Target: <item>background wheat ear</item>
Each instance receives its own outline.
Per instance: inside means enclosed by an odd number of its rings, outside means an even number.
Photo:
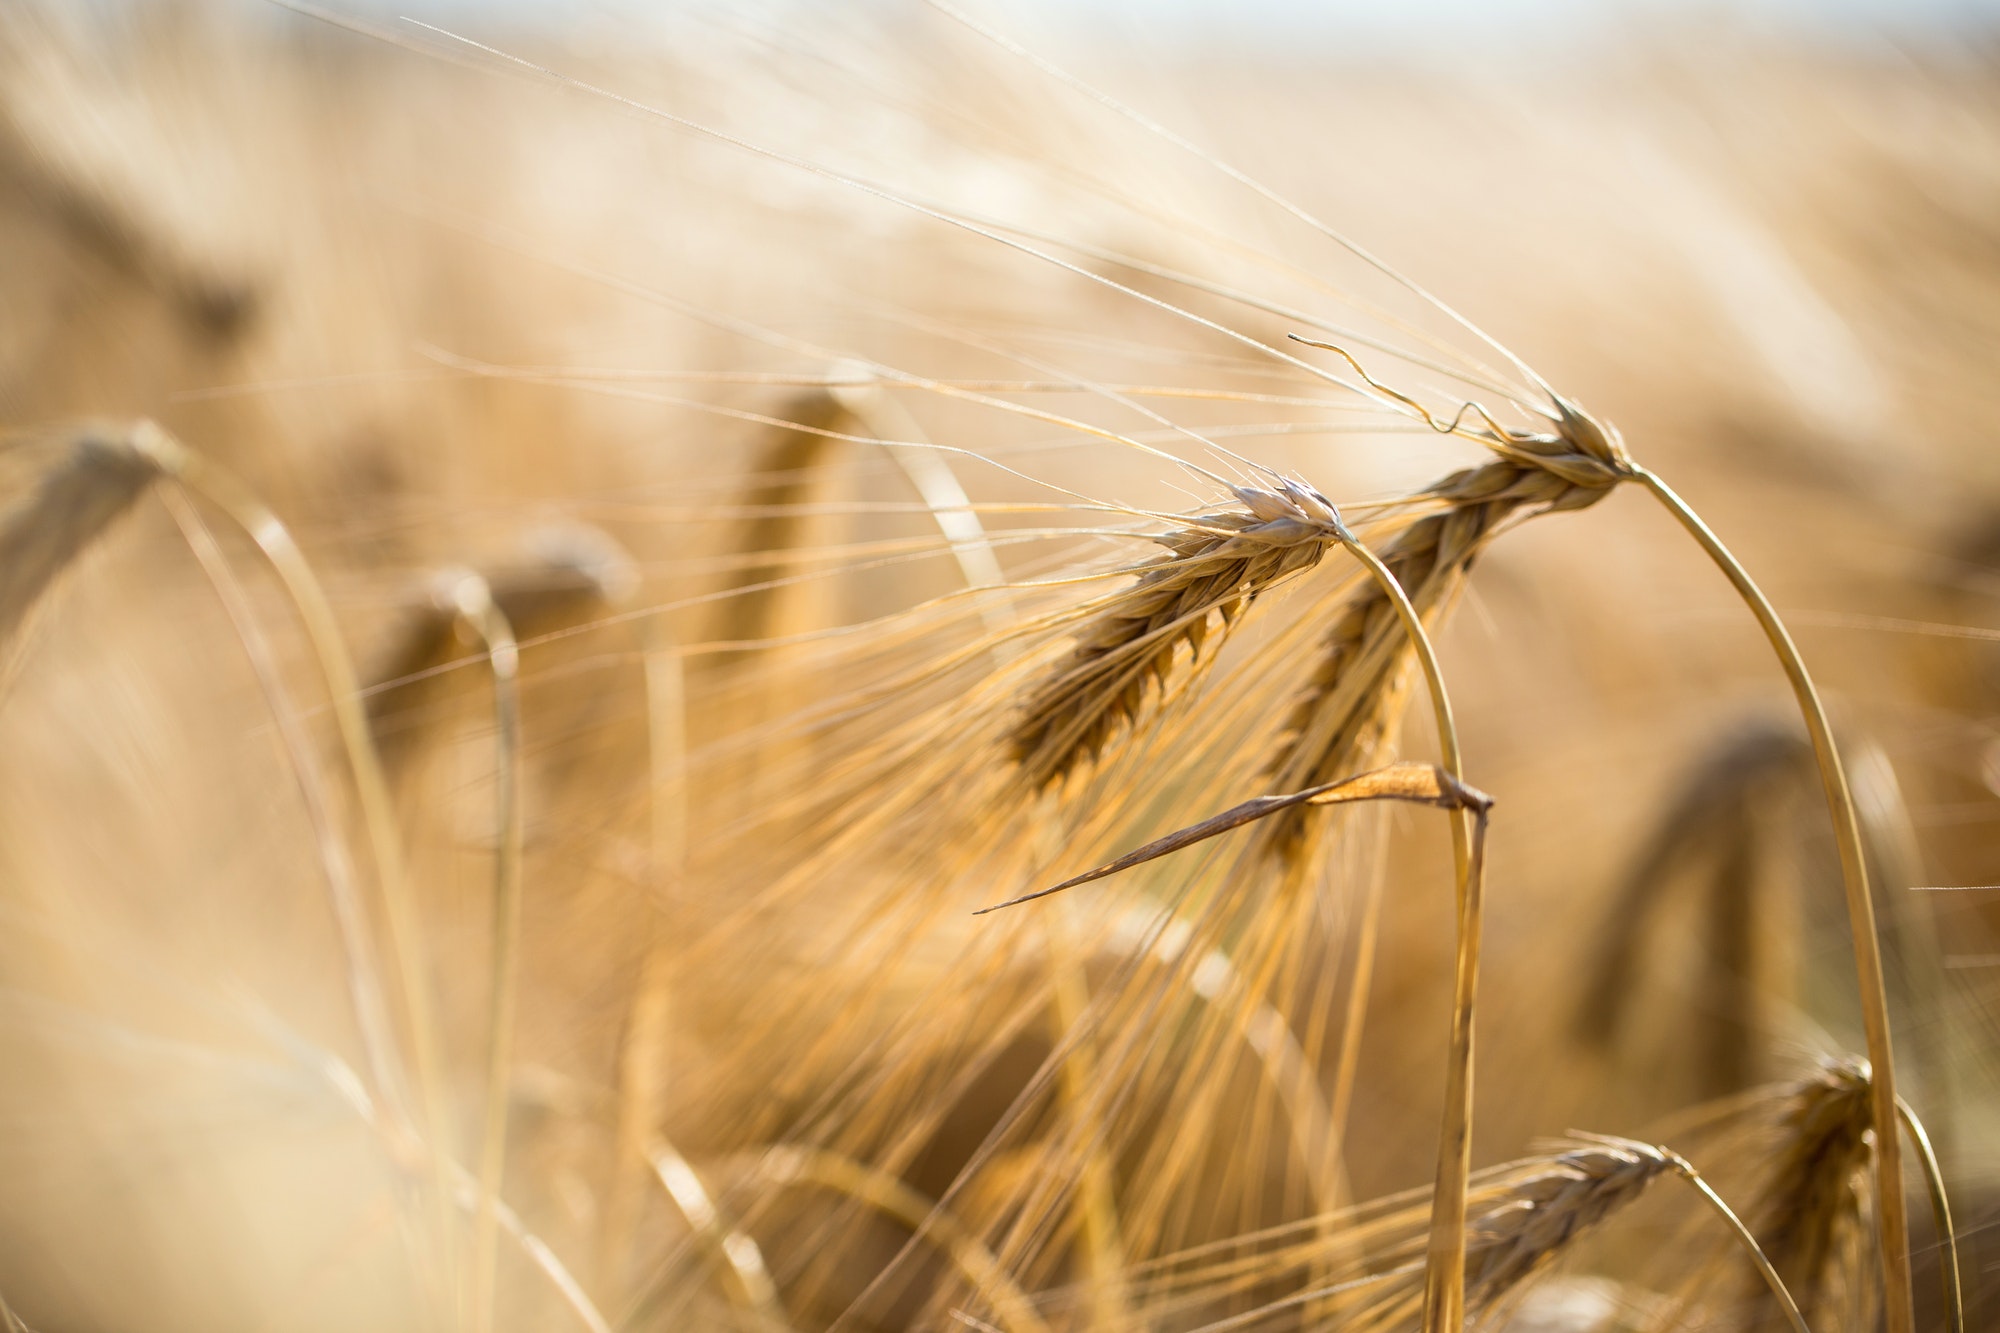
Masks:
[[[523,558],[494,563],[477,572],[497,611],[522,641],[583,625],[629,598],[637,582],[631,559],[608,535],[589,525],[572,524],[530,533]],[[365,699],[369,725],[388,773],[398,775],[423,737],[431,706],[450,687],[438,670],[473,649],[459,638],[462,617],[453,597],[459,574],[455,572],[430,579],[422,592],[403,609],[399,626],[369,673]]]
[[[1769,954],[1775,944],[1760,871],[1761,820],[1773,785],[1790,792],[1813,774],[1810,748],[1795,727],[1759,720],[1724,733],[1690,768],[1640,851],[1606,914],[1590,978],[1576,1002],[1576,1032],[1586,1043],[1607,1051],[1629,1024],[1636,997],[1634,978],[1641,971],[1647,942],[1680,872],[1692,866],[1707,874],[1696,886],[1706,896],[1705,1005],[1697,1020],[1697,1092],[1705,1101],[1755,1084],[1765,1030],[1762,991],[1778,982]]]
[[[1781,1101],[1780,1146],[1767,1179],[1747,1213],[1750,1227],[1809,1321],[1818,1328],[1830,1314],[1857,1316],[1864,1276],[1850,1267],[1865,1221],[1867,1168],[1871,1154],[1871,1111],[1868,1072],[1864,1063],[1850,1060],[1828,1064],[1791,1088]],[[1784,1321],[1753,1291],[1757,1311],[1752,1328],[1777,1329]],[[1851,1326],[1837,1319],[1831,1326]]]
[[[1031,786],[1048,787],[1093,761],[1165,691],[1182,652],[1194,661],[1262,594],[1289,575],[1314,566],[1341,537],[1331,504],[1308,487],[1283,480],[1275,490],[1235,487],[1237,506],[1200,515],[1155,538],[1170,554],[1141,569],[1133,584],[1098,603],[1078,631],[1073,648],[1029,691],[1009,740],[1011,752]]]
[[[811,521],[798,509],[823,488],[826,480],[819,471],[831,462],[842,444],[839,430],[853,419],[849,408],[832,392],[816,390],[796,395],[777,415],[780,423],[772,426],[759,444],[751,472],[738,501],[746,517],[732,527],[727,551],[740,562],[726,585],[731,595],[717,602],[704,635],[723,642],[746,643],[772,637],[781,632],[781,610],[790,590],[767,585],[787,572],[782,553],[801,544]],[[773,557],[767,563],[755,560],[761,554]]]
[[[156,479],[172,469],[179,448],[147,422],[125,427],[94,425],[80,431],[57,464],[42,474],[33,492],[0,516],[0,650],[4,650],[63,571],[92,546]]]

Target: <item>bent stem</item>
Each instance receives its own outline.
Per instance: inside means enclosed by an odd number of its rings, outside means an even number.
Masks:
[[[521,930],[521,865],[522,825],[519,799],[520,735],[517,644],[509,622],[494,602],[486,580],[468,571],[457,578],[449,590],[450,604],[462,622],[480,639],[490,665],[493,683],[496,736],[496,829],[492,969],[488,1007],[488,1051],[473,1250],[472,1327],[475,1333],[487,1333],[493,1327],[497,1276],[499,1194],[504,1174],[508,1112],[508,1084],[517,996],[515,986]]]
[[[272,718],[319,855],[347,972],[348,990],[371,1077],[402,1129],[411,1129],[396,1040],[375,959],[371,930],[345,841],[338,830],[327,783],[270,644],[241,585],[184,487],[162,487],[159,497],[216,594],[251,667]]]
[[[437,1225],[447,1289],[455,1262],[449,1162],[454,1158],[439,1050],[422,953],[420,920],[404,871],[401,843],[381,762],[369,729],[356,672],[323,589],[284,523],[234,476],[184,447],[151,421],[134,428],[144,447],[163,459],[176,480],[217,507],[252,540],[279,579],[298,616],[327,687],[341,741],[349,763],[376,870],[409,1029],[410,1045],[429,1154]]]
[[[1470,1172],[1470,1138],[1473,1107],[1473,1032],[1483,918],[1483,846],[1488,811],[1461,805],[1450,812],[1457,888],[1457,921],[1452,1021],[1425,1280],[1425,1333],[1456,1333],[1464,1323],[1465,1223]],[[1443,769],[1458,783],[1464,782],[1462,755],[1451,706],[1433,646],[1416,609],[1396,577],[1378,557],[1342,526],[1337,533],[1342,544],[1364,567],[1394,605],[1422,669],[1432,704]]]
[[[1898,1097],[1898,1110],[1903,1126],[1911,1139],[1926,1180],[1938,1237],[1947,1333],[1965,1333],[1961,1281],[1956,1235],[1942,1173],[1928,1134],[1906,1101]]]
[[[1734,1211],[1706,1181],[1688,1160],[1669,1149],[1661,1148],[1660,1152],[1678,1174],[1703,1196],[1732,1229],[1783,1309],[1795,1333],[1810,1333],[1801,1310],[1755,1237]]]
[[[785,1145],[773,1149],[758,1162],[758,1173],[778,1185],[812,1184],[841,1194],[876,1209],[944,1251],[975,1291],[992,1306],[1007,1333],[1050,1333],[1049,1325],[1041,1318],[1028,1297],[986,1246],[949,1212],[893,1174],[829,1151]]]
[[[1813,746],[1833,824],[1842,870],[1870,1070],[1871,1116],[1875,1131],[1878,1237],[1884,1276],[1888,1333],[1912,1333],[1914,1321],[1907,1218],[1899,1137],[1894,1130],[1898,1116],[1886,989],[1874,911],[1855,806],[1821,699],[1785,626],[1756,583],[1701,518],[1661,478],[1640,466],[1632,473],[1686,529],[1730,581],[1758,621],[1790,681]]]
[[[685,874],[688,820],[687,761],[687,717],[684,663],[662,618],[652,618],[641,624],[649,781],[649,886],[643,897],[643,948],[619,1046],[613,1160],[599,1241],[600,1284],[614,1296],[621,1296],[644,1184],[652,1172],[647,1145],[662,1117],[667,1087],[666,1046],[673,1002],[675,942],[663,914],[667,895],[677,893]]]

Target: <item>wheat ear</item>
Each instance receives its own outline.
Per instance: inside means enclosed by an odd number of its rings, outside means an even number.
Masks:
[[[1468,1225],[1466,1256],[1466,1308],[1477,1317],[1493,1309],[1506,1296],[1545,1270],[1563,1251],[1641,1195],[1652,1181],[1673,1168],[1668,1156],[1649,1144],[1610,1138],[1597,1138],[1553,1158],[1482,1207]]]
[[[1868,1070],[1857,1062],[1848,1061],[1826,1065],[1793,1087],[1785,1099],[1783,1145],[1751,1211],[1750,1222],[1759,1241],[1810,1319],[1817,1317],[1842,1233],[1860,1225],[1862,1200],[1854,1182],[1869,1158],[1870,1104]]]
[[[629,556],[607,535],[590,525],[568,524],[533,533],[528,560],[480,569],[494,604],[521,641],[581,626],[623,601],[638,581]],[[460,648],[458,611],[432,587],[406,609],[401,626],[374,666],[365,702],[372,734],[386,770],[398,776],[420,740],[424,707],[445,684],[444,675]]]
[[[1092,761],[1143,712],[1149,697],[1163,693],[1181,648],[1198,660],[1217,628],[1225,632],[1249,604],[1283,578],[1314,565],[1340,540],[1338,520],[1330,503],[1308,486],[1282,479],[1275,490],[1234,487],[1240,507],[1201,515],[1156,538],[1171,554],[1142,569],[1133,585],[1104,600],[1080,631],[1069,654],[1050,669],[1029,696],[1009,741],[1013,755],[1033,787],[1053,786]]]
[[[180,451],[158,433],[137,428],[121,430],[93,426],[76,438],[59,464],[43,474],[33,494],[0,518],[0,648],[12,639],[61,573],[97,540],[162,475],[173,470]]]
[[[1789,1317],[1794,1333],[1810,1333],[1805,1320],[1769,1258],[1739,1217],[1684,1156],[1664,1147],[1605,1136],[1581,1136],[1590,1146],[1561,1155],[1550,1168],[1516,1186],[1475,1224],[1474,1242],[1469,1251],[1468,1308],[1481,1316],[1495,1309],[1504,1297],[1546,1269],[1576,1239],[1637,1198],[1654,1179],[1671,1172],[1686,1180],[1728,1225]]]
[[[1885,978],[1864,849],[1852,795],[1820,696],[1785,626],[1757,584],[1696,512],[1656,474],[1635,465],[1631,472],[1682,525],[1728,579],[1753,614],[1787,674],[1812,742],[1839,849],[1870,1071],[1871,1120],[1875,1126],[1876,1222],[1884,1279],[1888,1333],[1912,1333],[1914,1320],[1908,1230],[1899,1137],[1893,1130],[1898,1115]]]
[[[1287,785],[1320,783],[1368,762],[1389,727],[1401,691],[1395,684],[1406,662],[1398,611],[1379,576],[1353,593],[1340,609],[1322,641],[1318,664],[1287,719],[1285,740],[1270,767]],[[1596,502],[1614,486],[1617,476],[1591,458],[1585,465],[1564,459],[1560,469],[1504,457],[1445,477],[1410,501],[1437,507],[1382,545],[1380,560],[1422,617],[1436,616],[1453,603],[1472,565],[1492,535],[1510,518],[1527,513],[1581,508]],[[1284,824],[1274,846],[1290,860],[1301,860],[1307,852],[1306,822],[1296,817]]]

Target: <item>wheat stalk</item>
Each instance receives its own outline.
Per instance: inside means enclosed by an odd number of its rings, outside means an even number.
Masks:
[[[1786,674],[1810,736],[1838,846],[1866,1040],[1872,1123],[1882,1128],[1875,1143],[1876,1218],[1889,1333],[1911,1333],[1914,1321],[1907,1218],[1899,1137],[1890,1129],[1898,1115],[1886,987],[1864,846],[1852,792],[1818,691],[1782,620],[1751,576],[1695,511],[1657,475],[1636,465],[1631,473],[1675,517],[1731,583],[1758,622]]]
[[[1963,1297],[1956,1231],[1952,1219],[1940,1164],[1924,1126],[1906,1102],[1899,1098],[1898,1107],[1902,1125],[1910,1136],[1923,1172],[1932,1206],[1940,1254],[1940,1278],[1943,1289],[1947,1333],[1964,1333]]]
[[[642,903],[645,937],[619,1044],[612,1164],[599,1241],[600,1283],[613,1293],[621,1292],[647,1159],[646,1144],[660,1118],[666,1092],[665,1047],[669,1036],[677,942],[670,936],[659,901],[665,893],[679,890],[685,878],[688,826],[686,677],[683,663],[661,616],[640,621],[647,738],[649,825],[649,869],[655,886]]]
[[[162,501],[218,596],[252,667],[285,749],[319,857],[347,967],[348,988],[371,1075],[399,1135],[413,1135],[405,1076],[375,956],[374,938],[365,902],[356,883],[351,854],[336,824],[331,794],[299,712],[287,688],[275,654],[242,587],[205,522],[182,489],[169,487],[160,492]]]
[[[380,757],[369,729],[355,669],[322,586],[282,520],[237,478],[205,458],[181,447],[154,423],[141,421],[134,428],[161,457],[174,460],[174,479],[219,508],[254,542],[282,584],[305,631],[327,689],[369,837],[409,1029],[410,1044],[431,1161],[436,1224],[448,1288],[456,1265],[455,1230],[450,1221],[452,1125],[446,1109],[443,1070],[424,960],[420,915],[405,874],[402,843]]]
[[[489,990],[487,1060],[478,1174],[479,1204],[475,1220],[471,1302],[472,1326],[476,1333],[489,1333],[494,1323],[497,1273],[498,1209],[504,1173],[521,924],[521,860],[519,655],[513,630],[484,579],[468,570],[447,577],[438,597],[480,641],[493,679],[496,742],[494,883],[491,973]]]

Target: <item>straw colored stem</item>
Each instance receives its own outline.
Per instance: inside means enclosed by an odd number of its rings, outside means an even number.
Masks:
[[[423,958],[419,915],[405,875],[401,841],[380,759],[370,732],[356,672],[323,589],[285,525],[233,475],[177,445],[156,426],[143,422],[140,428],[160,452],[172,455],[177,479],[221,510],[255,542],[292,601],[326,684],[344,750],[349,761],[375,865],[409,1029],[409,1044],[431,1158],[436,1214],[447,1280],[454,1265],[449,1170],[453,1152],[430,990]]]
[[[1633,473],[1704,549],[1750,608],[1786,672],[1810,735],[1833,825],[1842,869],[1870,1069],[1872,1121],[1876,1129],[1877,1225],[1883,1270],[1888,1333],[1912,1333],[1914,1320],[1906,1209],[1899,1137],[1893,1130],[1898,1115],[1886,990],[1879,939],[1855,806],[1821,699],[1785,626],[1754,580],[1700,517],[1657,474],[1635,466]]]
[[[1910,1137],[1925,1177],[1937,1232],[1947,1333],[1965,1333],[1961,1278],[1955,1228],[1951,1218],[1948,1197],[1942,1173],[1928,1134],[1906,1101],[1898,1097],[1898,1111],[1904,1128]]]
[[[450,589],[451,600],[459,617],[483,643],[493,679],[496,735],[496,843],[494,857],[493,947],[488,1008],[488,1048],[478,1174],[479,1196],[474,1228],[472,1322],[473,1333],[489,1333],[494,1323],[497,1273],[499,1197],[504,1177],[508,1112],[508,1086],[517,1002],[516,980],[521,930],[521,813],[519,803],[520,725],[518,689],[518,652],[511,626],[494,602],[485,579],[467,572]]]
[[[1687,1160],[1671,1150],[1661,1149],[1662,1154],[1679,1174],[1709,1203],[1731,1228],[1783,1309],[1795,1333],[1811,1333],[1802,1312],[1763,1249],[1740,1218]]]
[[[661,1117],[666,1090],[665,1048],[672,1011],[674,943],[661,914],[661,896],[677,887],[685,871],[688,795],[683,774],[686,760],[686,711],[684,666],[662,621],[655,617],[642,626],[649,781],[652,886],[643,903],[645,944],[620,1046],[613,1166],[600,1241],[600,1282],[615,1295],[620,1294],[643,1185],[651,1170],[646,1148]]]
[[[1473,1083],[1473,1031],[1483,917],[1483,835],[1487,814],[1460,806],[1451,811],[1457,914],[1453,1011],[1425,1283],[1424,1333],[1456,1333],[1464,1324],[1465,1217],[1469,1190]],[[1463,760],[1450,702],[1431,640],[1406,592],[1384,562],[1343,528],[1341,543],[1363,565],[1395,607],[1420,664],[1431,698],[1443,769],[1455,780],[1464,783]]]
[[[244,651],[270,711],[318,850],[348,973],[348,988],[370,1073],[378,1092],[402,1113],[398,1054],[375,966],[367,918],[344,843],[337,829],[325,782],[270,645],[241,586],[207,526],[182,490],[163,486],[160,499],[216,593]]]

